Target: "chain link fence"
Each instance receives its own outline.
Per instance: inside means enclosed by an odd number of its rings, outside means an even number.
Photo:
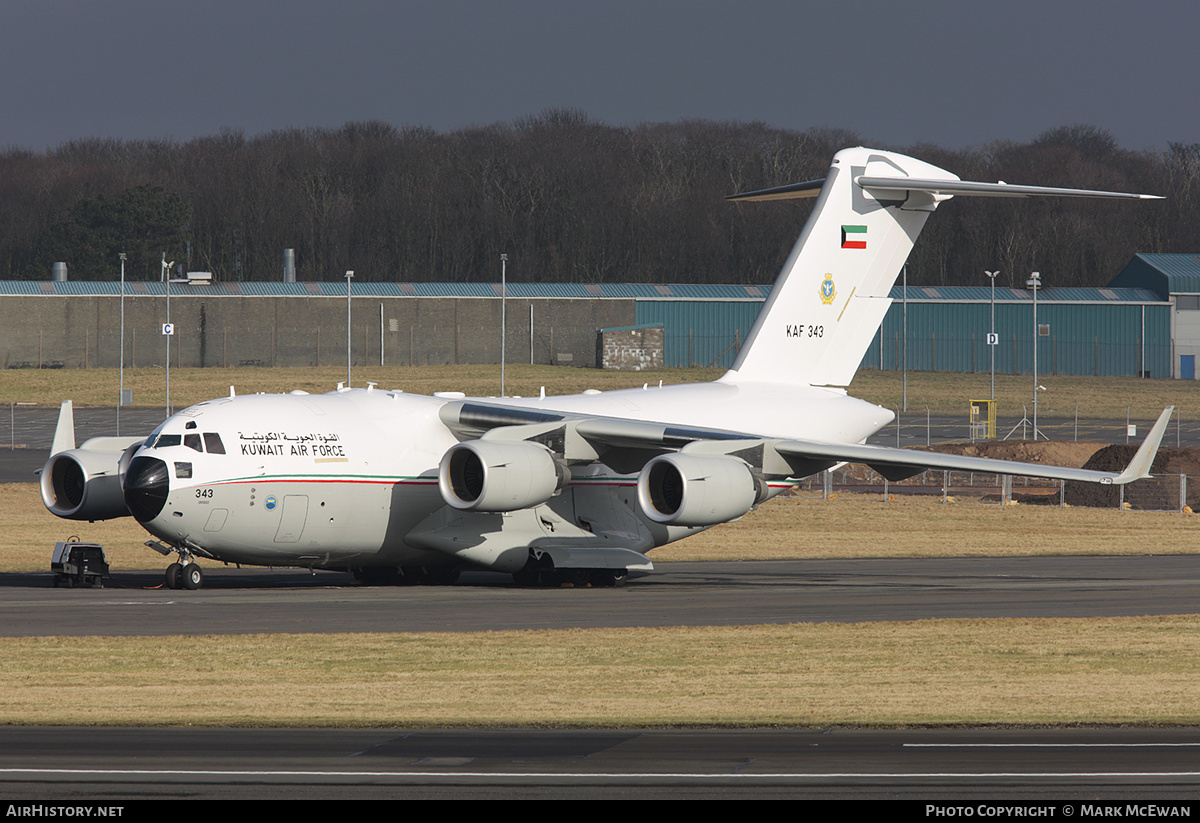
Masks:
[[[1160,474],[1125,485],[1111,485],[970,472],[931,470],[904,481],[890,481],[869,468],[852,465],[808,477],[787,494],[810,499],[835,499],[839,492],[874,497],[881,502],[892,502],[899,496],[922,496],[948,504],[975,505],[1039,505],[1057,507],[1080,507],[1137,511],[1191,513],[1200,507],[1200,475]]]

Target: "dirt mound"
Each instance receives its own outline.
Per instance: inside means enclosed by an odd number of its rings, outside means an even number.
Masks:
[[[929,447],[929,451],[1044,465],[1064,466],[1076,468],[1082,467],[1105,444],[1073,441],[1040,441],[981,441],[966,443],[943,444]],[[1023,493],[1014,486],[1011,499],[1023,504],[1059,506],[1059,494]],[[990,502],[991,497],[983,498]]]
[[[1049,465],[1080,467],[1105,444],[1063,441],[979,441],[978,442],[948,443],[933,445],[923,450],[936,452]],[[869,467],[856,464],[838,472],[843,482],[851,478],[858,482],[871,482],[875,475]],[[941,482],[922,473],[908,480],[900,481],[901,485],[922,485],[928,482]],[[940,479],[941,470],[931,470]]]
[[[1099,471],[1120,472],[1126,467],[1137,449],[1137,445],[1107,445],[1098,442],[1040,441],[986,441],[941,444],[928,447],[928,451],[1038,464],[1085,468]],[[1178,511],[1180,507],[1180,474],[1192,478],[1186,485],[1186,505],[1200,512],[1200,448],[1160,448],[1151,470],[1156,477],[1124,486],[1124,502],[1132,509]],[[1089,507],[1118,508],[1122,501],[1122,487],[1071,481],[1065,485],[1064,498],[1067,505]],[[1044,502],[1057,506],[1059,494],[1022,497],[1014,487],[1014,498],[1026,502]],[[866,466],[855,466],[843,473],[843,477],[852,476],[861,481],[873,474]],[[916,485],[928,482],[937,483],[931,472],[929,477],[919,475],[901,484]]]
[[[1160,448],[1151,469],[1152,474],[1162,476],[1127,484],[1124,489],[1124,500],[1131,508],[1146,510],[1179,510],[1181,485],[1179,475],[1183,474],[1195,479],[1200,475],[1200,448]],[[1122,495],[1120,487],[1078,482],[1067,482],[1065,492],[1065,499],[1068,505],[1115,508],[1120,505]],[[1136,445],[1110,445],[1100,449],[1084,464],[1084,468],[1102,471],[1120,472],[1125,468],[1137,450]],[[1187,484],[1186,504],[1195,510],[1200,503],[1200,482],[1193,480]]]
[[[1112,445],[1066,441],[990,441],[974,443],[946,444],[929,448],[934,451],[1050,465],[1078,467],[1099,471],[1119,472],[1125,468],[1137,450],[1138,445]],[[1124,502],[1136,510],[1178,510],[1180,506],[1180,474],[1196,479],[1187,484],[1185,505],[1200,511],[1200,448],[1164,448],[1159,450],[1151,470],[1156,477],[1126,485],[1124,489]],[[1121,487],[1079,482],[1067,482],[1063,496],[1067,505],[1091,507],[1117,508],[1122,502]]]

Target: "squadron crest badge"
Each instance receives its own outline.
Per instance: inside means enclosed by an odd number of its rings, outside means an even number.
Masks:
[[[836,291],[834,282],[831,273],[827,273],[824,280],[821,284],[819,290],[819,295],[823,304],[828,305],[832,304],[836,296]]]

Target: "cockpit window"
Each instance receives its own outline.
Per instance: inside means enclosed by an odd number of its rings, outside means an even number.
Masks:
[[[207,452],[211,454],[227,454],[219,433],[212,432],[198,433],[189,432],[183,435],[177,434],[162,434],[155,438],[148,439],[146,443],[147,448],[163,448],[182,445],[201,453]]]

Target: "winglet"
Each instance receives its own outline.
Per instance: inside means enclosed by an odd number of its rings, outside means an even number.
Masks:
[[[1150,471],[1171,416],[1174,410],[1174,406],[1168,406],[1164,410],[1124,471],[1112,479],[1112,484],[1125,484],[1133,481],[1150,477]]]
[[[66,400],[61,405],[59,418],[51,448],[51,455],[75,449],[76,445],[73,417],[73,406],[72,401]]]

